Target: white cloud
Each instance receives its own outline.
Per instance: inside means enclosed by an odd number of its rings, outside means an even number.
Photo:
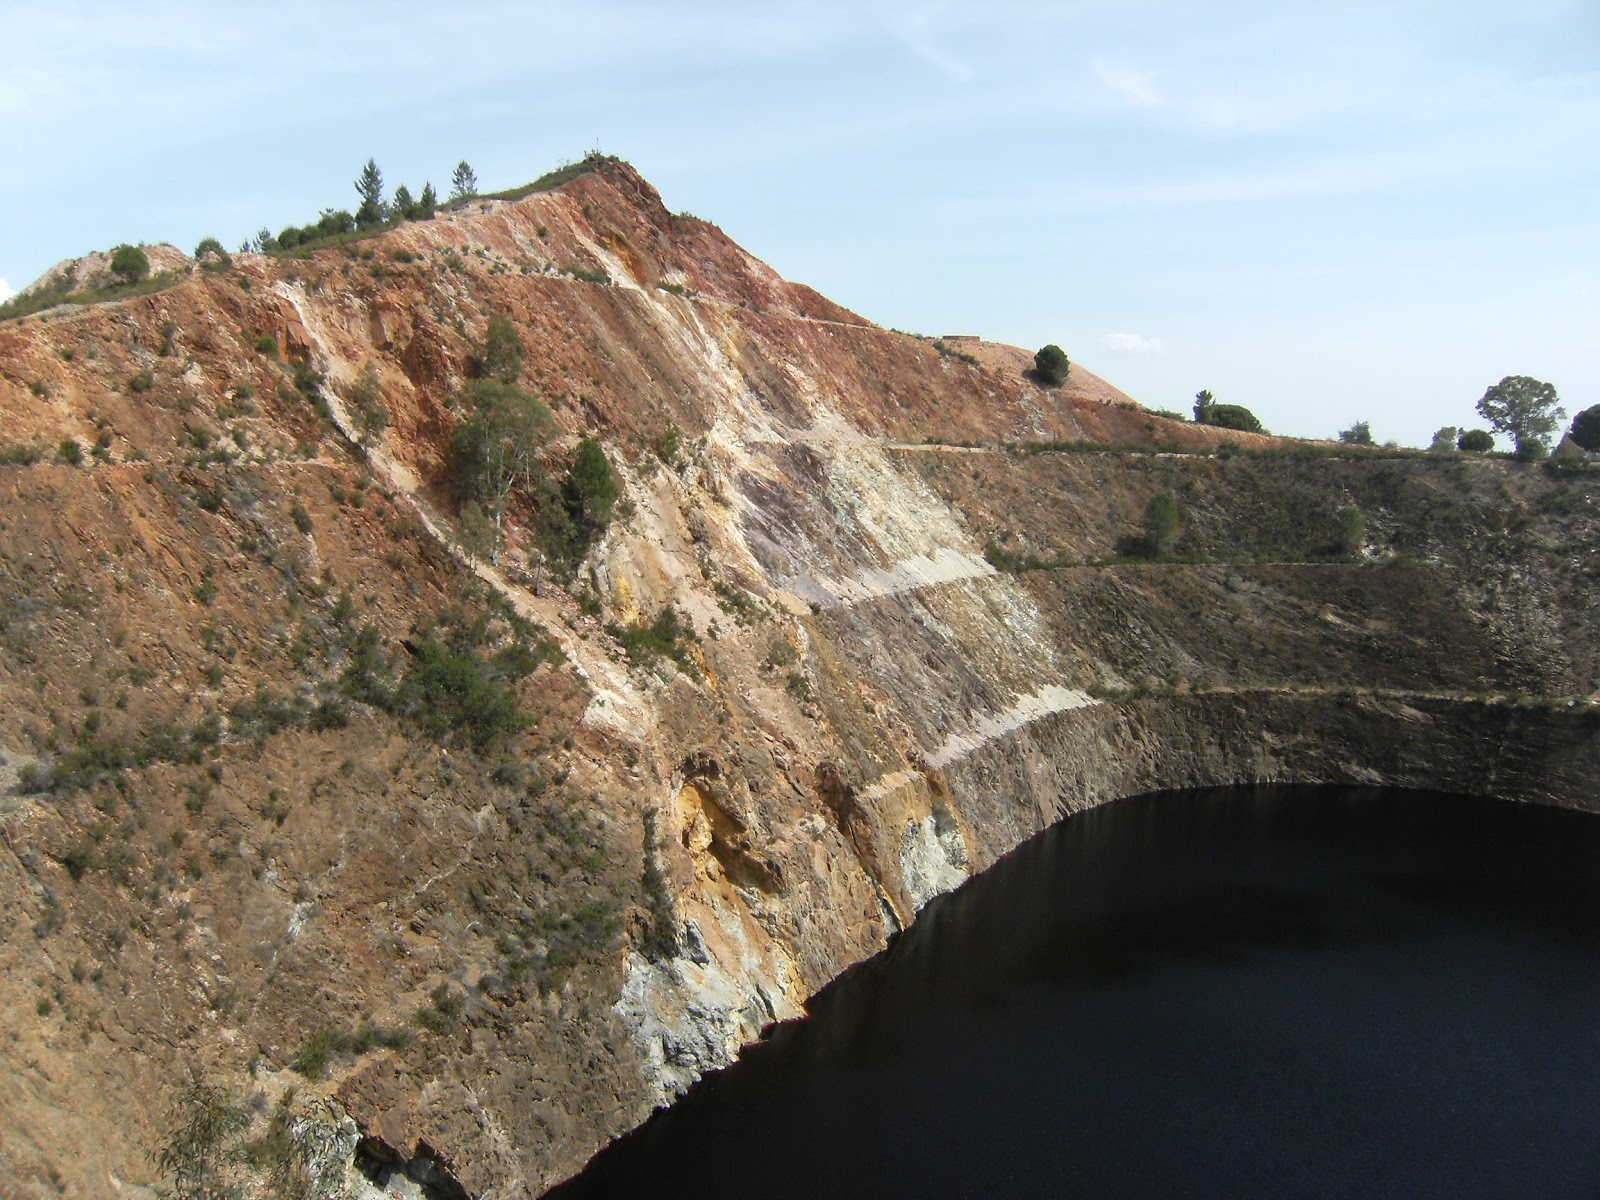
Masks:
[[[4,277],[0,277],[0,303],[4,303],[16,294],[16,290],[12,288]]]
[[[967,62],[945,51],[934,40],[939,27],[945,25],[945,4],[937,3],[930,6],[919,5],[905,12],[899,24],[899,34],[904,44],[914,55],[956,81],[971,82],[977,78],[977,73]]]
[[[1160,339],[1134,333],[1109,333],[1102,336],[1100,340],[1102,346],[1109,352],[1117,354],[1160,354],[1164,352],[1164,345]]]
[[[1095,76],[1102,85],[1116,95],[1140,108],[1159,108],[1165,105],[1165,99],[1156,88],[1148,75],[1128,64],[1104,59],[1097,59],[1092,63]]]

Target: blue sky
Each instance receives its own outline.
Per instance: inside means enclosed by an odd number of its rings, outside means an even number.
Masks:
[[[927,333],[973,333],[1034,348],[1050,340],[1148,405],[1187,409],[1197,389],[1252,407],[1272,430],[1319,437],[1366,418],[1379,438],[1424,445],[1436,426],[1476,424],[1474,401],[1504,374],[1529,374],[1555,383],[1570,414],[1600,400],[1600,3],[1564,0],[1277,3],[1143,0],[965,5],[926,2],[660,3],[304,3],[0,3],[0,278],[20,287],[63,258],[124,241],[239,242],[259,227],[304,222],[326,205],[355,206],[354,176],[371,154],[390,184],[446,186],[456,160],[469,159],[485,189],[515,185],[595,146],[633,161],[672,206],[715,221],[759,257],[883,325]]]

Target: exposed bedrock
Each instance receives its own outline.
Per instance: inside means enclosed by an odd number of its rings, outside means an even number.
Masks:
[[[1064,388],[1041,386],[1028,349],[886,331],[772,272],[704,221],[676,215],[625,165],[605,161],[556,189],[461,208],[297,258],[243,255],[151,294],[0,323],[0,952],[0,1176],[19,1198],[145,1194],[165,1185],[153,1158],[195,1078],[223,1088],[249,1107],[251,1140],[322,1129],[317,1173],[512,1200],[540,1192],[890,939],[926,904],[1068,812],[1135,792],[1240,781],[1297,780],[1420,786],[1595,808],[1600,554],[1592,469],[1298,444],[1158,417],[1075,363]],[[482,507],[462,506],[453,453],[491,316],[509,320],[521,351],[520,384],[550,405],[553,427],[507,502],[497,551]],[[584,437],[598,438],[618,476],[615,517],[567,574],[547,551],[570,513],[563,482]],[[1174,498],[1180,527],[1165,559],[1148,558],[1143,513],[1158,493]]]

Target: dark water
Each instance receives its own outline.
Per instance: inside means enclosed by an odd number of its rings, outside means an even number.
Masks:
[[[958,893],[935,902],[891,952],[850,973],[816,999],[811,1020],[790,1025],[599,1157],[556,1197],[836,1197],[1600,1197],[1600,817],[1433,794],[1316,788],[1253,788],[1165,794],[1126,800],[1070,819],[1021,848]]]

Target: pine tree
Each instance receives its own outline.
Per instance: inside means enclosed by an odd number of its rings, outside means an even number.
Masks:
[[[395,215],[406,220],[416,219],[418,206],[406,185],[402,184],[396,190],[393,201],[393,208]]]
[[[478,184],[474,171],[466,161],[462,160],[458,164],[453,174],[451,200],[455,201],[473,197],[478,194]]]
[[[584,537],[586,543],[591,542],[609,523],[615,501],[619,493],[619,483],[600,442],[584,437],[579,443],[573,464],[563,485],[563,495],[571,519]]]
[[[369,158],[354,185],[362,201],[356,213],[357,227],[366,228],[383,222],[387,216],[382,197],[383,186],[382,177],[374,159]]]
[[[426,182],[417,204],[417,219],[428,220],[434,217],[438,202],[436,192],[431,182]]]

